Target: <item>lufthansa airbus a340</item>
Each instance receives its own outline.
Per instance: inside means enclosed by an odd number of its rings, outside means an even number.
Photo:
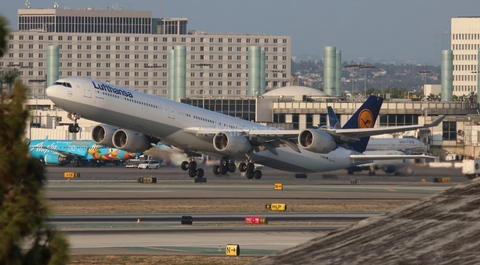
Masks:
[[[190,159],[181,164],[182,170],[187,170],[190,177],[204,177],[204,170],[196,166],[195,155],[204,154],[221,158],[221,163],[213,168],[214,174],[223,174],[236,171],[236,166],[231,160],[246,161],[239,164],[239,170],[246,173],[247,178],[261,179],[262,172],[254,167],[255,163],[286,171],[307,173],[314,172],[323,172],[342,169],[380,159],[396,159],[400,156],[362,155],[371,135],[375,135],[419,129],[438,125],[444,117],[438,119],[430,124],[379,128],[373,128],[383,101],[382,98],[371,96],[351,118],[343,128],[326,128],[299,130],[282,130],[203,109],[99,81],[85,78],[71,77],[60,79],[47,88],[47,95],[56,105],[72,114],[74,122],[69,129],[71,133],[80,131],[76,120],[81,117],[102,123],[92,130],[92,138],[96,143],[132,152],[141,152],[151,147],[151,138],[160,139],[162,143],[176,147],[184,151]],[[426,157],[411,155],[400,158],[415,158]]]

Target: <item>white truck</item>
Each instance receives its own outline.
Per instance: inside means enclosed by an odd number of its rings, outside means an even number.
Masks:
[[[465,174],[465,177],[469,179],[472,179],[480,177],[480,160],[463,160],[462,174]]]

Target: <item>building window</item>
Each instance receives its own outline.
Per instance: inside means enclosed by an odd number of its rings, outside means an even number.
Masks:
[[[442,139],[448,141],[456,141],[457,137],[456,122],[454,121],[443,121],[442,135]]]
[[[299,129],[299,114],[292,114],[292,121],[293,129]]]

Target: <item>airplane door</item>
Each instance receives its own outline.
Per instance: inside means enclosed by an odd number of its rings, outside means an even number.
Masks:
[[[166,109],[168,113],[168,117],[171,119],[175,119],[175,110],[170,104],[166,104]]]
[[[84,97],[91,98],[92,98],[92,88],[89,83],[86,83],[82,82],[82,85],[84,89]]]

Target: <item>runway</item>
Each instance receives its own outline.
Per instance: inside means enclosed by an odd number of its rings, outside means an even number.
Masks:
[[[52,202],[67,204],[71,202],[127,204],[131,202],[157,204],[188,202],[193,207],[201,201],[230,203],[242,201],[247,205],[247,209],[236,211],[234,207],[230,212],[194,212],[178,210],[174,213],[142,213],[142,207],[136,207],[132,213],[85,213],[57,214],[50,217],[50,222],[68,235],[71,246],[71,253],[75,255],[93,254],[97,255],[118,254],[146,255],[177,254],[225,255],[225,245],[230,244],[239,244],[242,248],[242,255],[266,255],[285,248],[291,247],[340,228],[351,225],[363,219],[381,214],[381,212],[297,212],[292,210],[288,212],[272,212],[264,210],[264,202],[314,202],[347,200],[360,203],[370,200],[389,200],[414,201],[442,191],[454,185],[468,180],[461,175],[459,169],[432,169],[418,166],[416,176],[396,177],[381,173],[371,177],[364,173],[359,173],[353,176],[347,175],[345,171],[337,171],[324,174],[309,174],[306,179],[296,179],[291,173],[270,169],[263,169],[264,174],[261,180],[249,180],[237,173],[216,177],[207,175],[207,183],[195,183],[179,168],[162,168],[158,170],[143,170],[118,167],[86,168],[60,167],[47,167],[47,178],[46,195]],[[245,216],[255,216],[268,219],[268,224],[251,226],[244,223]],[[62,175],[66,171],[80,172],[80,178],[67,182]],[[137,184],[138,177],[157,177],[157,184]],[[441,176],[450,177],[453,183],[432,183],[432,178]],[[181,216],[193,216],[193,225],[180,225]],[[283,191],[273,190],[274,183],[283,183]],[[357,184],[350,184],[351,178],[357,178]],[[421,179],[425,179],[427,183],[421,183]]]
[[[245,214],[192,214],[193,220],[192,225],[180,225],[181,216],[171,214],[129,215],[60,215],[51,217],[50,222],[68,235],[70,241],[73,254],[119,254],[138,254],[146,252],[150,254],[167,254],[178,253],[203,254],[213,253],[218,254],[218,246],[223,251],[226,245],[232,243],[242,245],[242,255],[266,255],[284,248],[290,247],[364,219],[379,214],[377,213],[280,213],[276,214],[268,213],[249,213]],[[261,216],[268,219],[268,225],[245,225],[244,220],[245,216]]]

